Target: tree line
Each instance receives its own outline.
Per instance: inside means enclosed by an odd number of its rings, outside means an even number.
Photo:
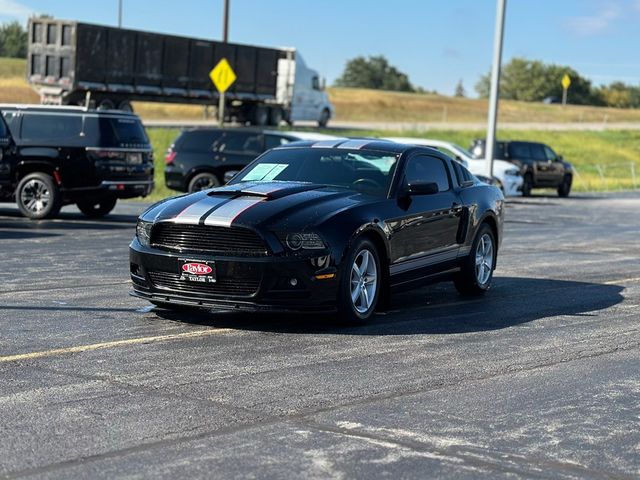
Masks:
[[[505,99],[536,102],[552,97],[559,99],[563,96],[561,80],[566,73],[572,81],[568,91],[568,102],[572,104],[616,107],[621,108],[640,108],[640,85],[635,86],[616,81],[608,85],[594,86],[590,80],[582,76],[574,69],[568,66],[547,64],[540,61],[521,58],[513,58],[503,66],[500,84],[500,98]],[[365,88],[397,91],[416,92],[425,91],[412,84],[408,76],[389,63],[383,55],[365,57],[360,56],[347,61],[343,74],[333,84],[338,87]],[[481,98],[489,97],[490,72],[481,76],[475,87],[476,91]],[[455,85],[455,96],[461,97],[467,95],[461,80]]]

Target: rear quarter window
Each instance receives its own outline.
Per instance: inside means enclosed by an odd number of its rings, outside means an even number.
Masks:
[[[212,152],[214,143],[221,137],[222,133],[223,132],[217,131],[197,130],[183,132],[175,142],[175,151],[197,153]]]
[[[81,115],[52,114],[44,113],[34,113],[24,112],[23,115],[20,136],[21,139],[32,142],[48,141],[77,141],[81,139],[81,135],[83,128],[83,120]]]
[[[88,141],[93,143],[97,146],[102,147],[137,148],[144,148],[148,146],[149,142],[146,132],[140,120],[135,117],[99,116],[87,116],[86,121],[87,127]]]

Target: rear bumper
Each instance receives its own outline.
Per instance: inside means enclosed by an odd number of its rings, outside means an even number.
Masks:
[[[311,258],[281,257],[226,257],[191,254],[179,254],[142,246],[135,238],[130,247],[130,255],[132,290],[131,295],[154,302],[218,309],[248,311],[327,312],[336,311],[337,276],[331,279],[319,280],[314,277],[320,271],[311,264]],[[215,262],[218,280],[215,284],[192,284],[179,279],[179,259],[185,259]],[[291,286],[290,279],[296,279],[296,286]]]
[[[182,192],[187,192],[186,177],[184,172],[176,167],[175,166],[167,165],[165,168],[165,183],[168,188]]]
[[[103,181],[97,186],[64,189],[64,194],[72,199],[79,198],[111,196],[124,199],[129,198],[144,197],[150,194],[154,187],[154,181],[151,179],[142,179],[138,180],[107,180]]]

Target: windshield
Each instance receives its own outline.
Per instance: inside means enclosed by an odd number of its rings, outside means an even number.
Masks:
[[[341,187],[381,197],[386,197],[395,168],[398,156],[384,152],[314,148],[288,148],[269,151],[245,168],[231,183],[279,181],[304,182]]]

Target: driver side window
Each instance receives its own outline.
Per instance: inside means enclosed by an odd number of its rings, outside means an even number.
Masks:
[[[446,166],[441,159],[429,156],[419,155],[409,159],[406,165],[405,172],[405,181],[407,184],[424,183],[437,183],[440,192],[447,191],[450,189],[450,181]]]

